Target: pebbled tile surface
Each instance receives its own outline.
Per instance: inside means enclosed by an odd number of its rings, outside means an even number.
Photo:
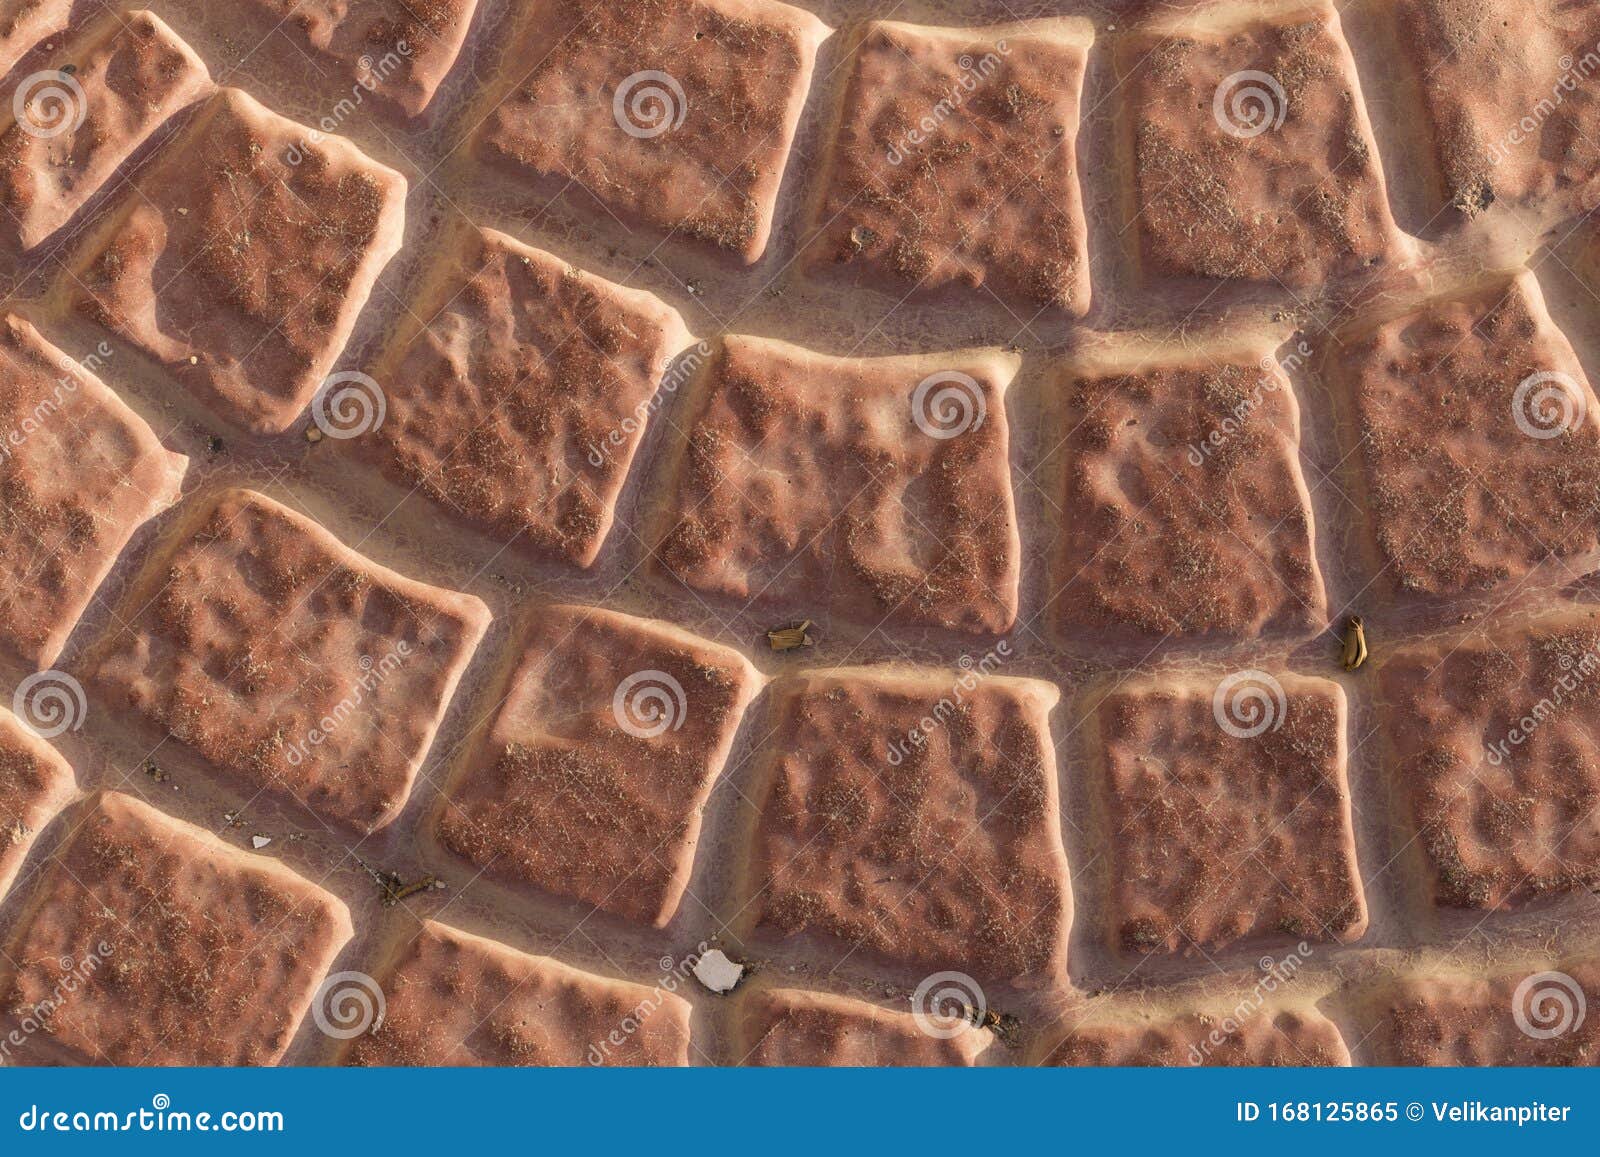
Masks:
[[[550,959],[527,956],[495,943],[429,921],[396,955],[384,976],[385,1017],[375,1030],[355,1038],[346,1055],[347,1064],[382,1066],[550,1065],[682,1065],[688,1062],[690,1005],[675,995],[582,972]],[[638,1019],[637,1031],[624,1035],[616,1027],[631,1016]]]
[[[998,350],[850,362],[775,342],[743,337],[729,339],[697,387],[692,419],[681,448],[676,482],[664,496],[655,521],[662,529],[655,555],[661,567],[689,587],[730,598],[769,603],[798,585],[811,591],[812,605],[868,622],[895,622],[979,633],[1004,633],[1016,618],[1019,549],[1007,461],[1008,439],[1003,397],[1016,363]]]
[[[87,677],[113,704],[140,714],[250,787],[287,793],[316,815],[367,832],[383,826],[399,813],[446,704],[489,619],[485,607],[474,597],[426,587],[364,560],[311,521],[253,492],[229,491],[190,506],[186,517],[134,585],[123,606],[122,624],[96,643],[85,663]]]
[[[1201,0],[1156,4],[1029,0],[0,0],[0,1063],[847,1065],[1589,1063],[1600,930],[1600,749],[1592,716],[1600,579],[1600,279],[1592,5],[1539,0]]]
[[[1079,20],[990,31],[980,38],[960,29],[923,29],[890,21],[871,25],[856,53],[842,112],[828,151],[829,165],[814,211],[816,267],[837,266],[894,293],[953,285],[984,288],[1004,299],[1086,313],[1090,297],[1086,224],[1075,169],[1080,95],[1092,28]]]
[[[521,653],[483,746],[464,762],[438,821],[438,837],[448,849],[487,873],[555,892],[647,924],[665,925],[675,912],[688,882],[703,809],[760,679],[742,656],[669,626],[595,608],[557,607],[541,610],[520,642]]]
[[[144,521],[175,502],[188,464],[184,457],[164,449],[155,432],[94,374],[87,361],[76,363],[48,343],[29,322],[13,315],[0,319],[0,421],[7,425],[0,481],[0,573],[6,581],[0,596],[0,645],[36,666],[50,666],[127,541]]]
[[[780,727],[770,740],[768,783],[760,804],[746,886],[753,892],[751,915],[757,928],[782,937],[814,932],[858,949],[933,967],[962,961],[989,978],[1044,982],[1061,963],[1071,911],[1058,835],[1057,792],[1046,719],[1057,693],[1047,684],[999,678],[969,689],[948,684],[939,675],[841,671],[802,676],[774,686],[772,709]]]
[[[279,865],[224,846],[210,836],[125,795],[105,792],[80,805],[71,839],[41,876],[21,925],[4,951],[10,964],[0,981],[0,1017],[38,1017],[41,1002],[48,1002],[43,1034],[30,1037],[35,1064],[57,1048],[81,1060],[112,1064],[272,1064],[284,1053],[330,962],[351,934],[349,914],[337,899]],[[75,977],[77,985],[63,984],[63,974]]]
[[[1096,746],[1103,752],[1102,779],[1109,857],[1108,934],[1126,953],[1207,952],[1239,940],[1357,939],[1366,928],[1367,914],[1357,867],[1346,770],[1346,701],[1341,687],[1327,680],[1254,670],[1120,683],[1095,706]]]

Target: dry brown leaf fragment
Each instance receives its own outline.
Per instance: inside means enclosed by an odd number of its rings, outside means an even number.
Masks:
[[[809,633],[812,622],[807,620],[793,626],[772,629],[767,632],[768,643],[774,651],[784,652],[800,648],[813,646],[814,642]]]

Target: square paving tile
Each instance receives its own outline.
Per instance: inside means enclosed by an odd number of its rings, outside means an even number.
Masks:
[[[1254,670],[1135,678],[1119,682],[1094,707],[1095,775],[1106,821],[1099,841],[1108,850],[1106,920],[1112,944],[1131,954],[1211,952],[1246,940],[1354,940],[1366,930],[1367,914],[1355,853],[1346,765],[1346,704],[1342,688],[1330,680]]]
[[[42,829],[73,797],[76,787],[73,770],[51,746],[9,712],[0,707],[0,900],[4,897],[17,876],[34,841]]]
[[[1430,146],[1437,175],[1437,208],[1448,207],[1467,217],[1517,217],[1549,208],[1568,213],[1592,208],[1600,162],[1600,98],[1589,81],[1598,68],[1592,56],[1600,39],[1600,13],[1592,5],[1550,0],[1401,0],[1381,8],[1393,19],[1394,56],[1410,73],[1419,105],[1418,130]]]
[[[1181,1001],[1168,997],[1156,1004],[1132,998],[1108,1001],[1087,1010],[1070,1012],[1062,1019],[1067,1034],[1049,1033],[1039,1064],[1061,1066],[1217,1067],[1348,1066],[1352,1059],[1338,1028],[1307,1001],[1264,992],[1265,972],[1256,985],[1224,1000],[1196,1000],[1197,1007],[1184,1009]],[[1293,975],[1274,970],[1275,984],[1293,984]]]
[[[26,93],[18,116],[14,100],[6,103],[10,113],[0,124],[0,229],[23,248],[32,248],[63,226],[165,120],[206,93],[211,84],[204,64],[170,28],[151,12],[109,13],[89,26],[61,55],[58,68],[68,79],[23,80],[20,92]]]
[[[374,92],[395,103],[410,117],[423,113],[454,64],[477,7],[477,0],[246,0],[251,6],[262,9],[274,28],[290,34],[336,64],[357,97]]]
[[[1004,392],[1019,363],[998,349],[876,359],[835,358],[766,339],[730,335],[693,392],[676,476],[657,506],[656,564],[692,588],[750,604],[804,604],[814,618],[823,608],[870,625],[928,626],[973,633],[1001,633],[1012,627],[1017,609],[1020,546],[1011,489]]]
[[[869,25],[856,51],[813,212],[813,262],[819,267],[838,266],[898,297],[914,288],[985,287],[1029,318],[1042,305],[1082,316],[1090,302],[1087,238],[1076,151],[1081,92],[1093,27],[1079,18],[981,29],[927,28],[882,20]]]
[[[1372,1064],[1392,1066],[1593,1066],[1600,1063],[1600,1020],[1593,1015],[1600,1002],[1600,963],[1590,959],[1555,963],[1530,962],[1514,972],[1484,975],[1448,965],[1402,976],[1359,993],[1352,1021],[1365,1036],[1364,1047]]]
[[[501,944],[428,921],[392,955],[381,978],[386,1010],[377,1029],[354,1038],[344,1057],[348,1064],[371,1066],[680,1066],[688,1063],[690,1004],[670,991],[593,975],[547,957],[529,956]]]
[[[1240,641],[1270,635],[1305,634],[1327,621],[1326,597],[1315,553],[1311,500],[1299,465],[1300,411],[1290,383],[1266,341],[1228,349],[1197,350],[1133,343],[1075,361],[1065,375],[1060,419],[1049,441],[1063,440],[1059,459],[1061,532],[1051,582],[1051,607],[1065,637],[1147,645],[1164,640]]]
[[[338,358],[379,272],[400,246],[407,182],[397,173],[369,159],[347,140],[306,128],[275,114],[238,89],[223,89],[194,114],[193,120],[133,177],[133,184],[86,234],[57,286],[66,308],[112,331],[150,357],[227,421],[258,433],[282,433],[300,415]]]
[[[1600,739],[1600,611],[1583,606],[1459,635],[1452,633],[1399,648],[1380,658],[1381,718],[1393,788],[1408,851],[1419,849],[1431,876],[1434,901],[1440,905],[1478,909],[1516,907],[1541,898],[1600,886],[1600,766],[1591,755]]]
[[[444,846],[492,876],[579,900],[628,919],[663,927],[676,912],[689,879],[704,806],[722,769],[745,708],[761,686],[760,676],[739,653],[662,623],[595,608],[559,606],[532,611],[494,721],[478,748],[459,766],[444,794],[437,832]]]
[[[1377,152],[1360,94],[1355,67],[1332,4],[1313,3],[1290,11],[1225,4],[1147,22],[1118,37],[1114,55],[1121,107],[1131,244],[1145,279],[1227,279],[1300,289],[1375,268],[1398,257],[1399,238],[1390,216]]]
[[[113,708],[134,711],[215,763],[248,797],[262,789],[288,795],[320,818],[368,833],[392,821],[401,810],[462,672],[488,625],[489,612],[479,599],[412,581],[364,558],[311,520],[251,491],[233,490],[194,499],[131,586],[112,625],[82,663],[90,682]]]
[[[1340,334],[1327,366],[1342,404],[1349,410],[1344,447],[1359,482],[1355,499],[1366,511],[1375,592],[1419,596],[1459,596],[1486,592],[1548,563],[1581,574],[1600,547],[1600,409],[1572,347],[1550,318],[1533,275],[1524,273],[1427,303],[1408,313]]]
[[[652,295],[600,279],[494,231],[469,227],[454,231],[384,355],[371,370],[387,403],[384,421],[349,441],[399,484],[415,488],[497,539],[582,566],[592,563],[612,525],[617,500],[673,357],[690,343],[679,314]],[[676,392],[680,376],[710,353],[707,347],[687,355],[665,389]],[[337,397],[331,397],[328,415],[336,419]]]
[[[150,427],[95,375],[90,363],[104,364],[112,351],[104,345],[80,364],[47,342],[26,320],[8,314],[0,319],[0,648],[42,668],[52,664],[114,562],[140,525],[175,502],[188,464],[186,457],[166,451]]]
[[[772,686],[764,779],[754,796],[757,806],[741,918],[761,932],[787,938],[801,933],[824,938],[842,962],[858,953],[906,966],[960,970],[982,979],[1035,987],[1060,981],[1072,903],[1060,830],[1055,762],[1047,719],[1060,694],[1051,683],[953,670],[838,669],[783,678]]]
[[[545,0],[528,6],[522,32],[509,56],[513,85],[487,112],[474,140],[477,156],[556,190],[575,182],[606,212],[712,246],[752,262],[761,256],[771,232],[775,203],[820,44],[829,31],[815,16],[775,0],[652,0],[647,13],[631,0]]]
[[[228,847],[199,828],[169,818],[127,794],[101,793],[68,817],[75,830],[70,842],[52,857],[4,954],[14,964],[0,981],[0,1017],[41,1026],[17,1059],[41,1064],[43,1045],[83,1062],[117,1065],[271,1065],[283,1055],[332,961],[352,933],[349,912],[336,898],[272,860]]]

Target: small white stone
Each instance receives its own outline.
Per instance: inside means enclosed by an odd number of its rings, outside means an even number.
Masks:
[[[271,844],[272,840],[269,836],[259,835],[252,835],[251,842],[253,849],[259,850]]]
[[[722,994],[731,991],[740,981],[745,971],[745,966],[730,959],[721,950],[711,949],[698,958],[693,967],[693,972],[698,981],[711,992]]]

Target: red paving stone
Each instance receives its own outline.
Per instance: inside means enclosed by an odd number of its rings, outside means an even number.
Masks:
[[[352,934],[349,913],[337,899],[274,861],[227,847],[204,831],[171,819],[129,795],[103,792],[69,815],[74,835],[51,859],[3,956],[14,963],[0,979],[0,1019],[40,1026],[18,1055],[26,1063],[41,1063],[57,1052],[79,1062],[122,1065],[268,1065],[282,1057],[333,958]]]
[[[1119,681],[1094,709],[1095,774],[1105,811],[1107,930],[1113,944],[1130,954],[1213,952],[1239,941],[1354,940],[1367,928],[1367,912],[1356,863],[1346,766],[1346,701],[1341,686],[1324,679],[1249,670]]]
[[[820,44],[829,31],[815,16],[772,0],[543,0],[529,6],[507,70],[517,79],[484,117],[474,145],[478,156],[517,175],[539,179],[556,190],[573,181],[606,211],[754,261],[763,253],[771,230],[775,203]]]
[[[65,224],[163,122],[211,88],[204,63],[152,12],[109,13],[92,25],[61,54],[60,67],[68,70],[76,91],[65,88],[65,82],[34,88],[20,118],[9,116],[0,130],[0,227],[26,249],[38,244]],[[69,93],[63,104],[51,99],[57,93]]]
[[[996,6],[759,0],[248,0],[236,22],[189,1],[149,14],[63,0],[0,0],[0,369],[0,1062],[793,1065],[1592,1063],[1595,1022],[1534,1029],[1596,988],[1600,715],[1588,687],[1600,670],[1600,403],[1584,378],[1595,248],[1559,226],[1600,200],[1594,6],[1535,0],[1072,5],[1019,24]],[[416,901],[471,933],[384,910],[370,877],[419,886]],[[691,971],[713,937],[747,971],[724,995]],[[951,989],[970,1001],[965,1032],[929,1031],[920,1000]],[[1365,616],[1371,664],[1337,676],[1338,632]],[[350,1037],[345,1015],[382,989],[385,1015]],[[62,133],[29,134],[16,109],[66,117]],[[1427,245],[1396,230],[1380,158],[1388,159],[1404,221]],[[773,629],[807,620],[811,646],[785,651]],[[217,828],[261,796],[262,829]],[[1066,970],[1075,900],[1089,922]]]
[[[930,1018],[926,1030],[912,1013],[891,1010],[863,1001],[796,989],[762,988],[740,995],[735,1050],[740,1064],[755,1066],[817,1067],[822,1066],[878,1067],[970,1066],[993,1040],[991,1033],[949,1018]]]
[[[1551,209],[1563,214],[1591,208],[1600,168],[1600,103],[1589,81],[1600,68],[1594,53],[1600,42],[1600,14],[1592,6],[1551,0],[1399,0],[1388,9],[1394,25],[1394,54],[1411,77],[1437,174],[1436,207],[1447,207],[1469,219],[1484,215],[1493,220]]]
[[[437,829],[444,846],[491,875],[572,898],[645,924],[665,925],[677,910],[689,878],[703,810],[760,677],[741,655],[665,624],[595,608],[549,606],[532,613],[509,684],[497,698],[499,710],[479,748],[460,767],[446,791]]]
[[[47,743],[6,710],[0,708],[0,900],[4,897],[19,873],[33,843],[46,824],[72,799],[76,786],[73,771],[63,758]]]
[[[95,645],[82,666],[107,703],[119,711],[131,710],[208,758],[249,798],[262,789],[289,795],[319,818],[369,832],[390,823],[401,810],[458,679],[490,620],[479,599],[417,583],[363,558],[309,519],[251,491],[235,490],[193,500],[122,601],[115,625]]]
[[[1065,1034],[1048,1033],[1040,1064],[1062,1066],[1349,1066],[1351,1055],[1337,1027],[1308,1002],[1263,991],[1268,980],[1278,987],[1293,984],[1293,972],[1267,971],[1254,986],[1222,999],[1198,1000],[1199,1010],[1147,1005],[1134,998],[1117,999],[1064,1017]]]
[[[814,672],[781,680],[772,687],[764,771],[744,887],[746,922],[780,938],[805,933],[827,938],[836,958],[858,952],[902,964],[962,970],[982,978],[1033,986],[1049,982],[1063,966],[1071,906],[1059,821],[1055,764],[1047,718],[1059,693],[1044,682],[939,670],[844,670]]]
[[[1114,52],[1124,140],[1130,242],[1146,279],[1194,278],[1300,289],[1395,261],[1398,240],[1388,209],[1378,155],[1361,98],[1353,61],[1332,5],[1312,3],[1300,8],[1255,9],[1237,3],[1151,21],[1119,37]]]
[[[454,230],[407,317],[408,323],[371,371],[387,399],[383,424],[352,441],[396,482],[420,490],[456,516],[505,542],[582,566],[592,564],[613,522],[616,503],[673,357],[689,346],[689,336],[678,314],[653,296],[604,281],[492,230],[468,227]],[[675,368],[665,390],[675,393],[684,368]],[[706,355],[692,352],[682,364],[691,368]]]
[[[1042,304],[1082,316],[1090,302],[1087,236],[1076,154],[1080,97],[1093,27],[1074,19],[983,29],[927,29],[891,21],[870,24],[854,57],[841,117],[833,132],[826,170],[813,211],[814,263],[819,268],[836,266],[899,297],[911,288],[985,287],[1029,316]]]
[[[671,1066],[688,1064],[690,1044],[690,1005],[660,982],[650,987],[589,974],[547,957],[531,957],[500,944],[428,921],[391,956],[381,980],[386,1014],[377,1029],[354,1038],[345,1056],[346,1063],[369,1066]]]
[[[1592,1066],[1600,1063],[1600,1022],[1592,1013],[1600,1004],[1600,966],[1592,959],[1557,962],[1529,962],[1515,972],[1484,976],[1446,965],[1380,983],[1358,995],[1354,1020],[1370,1064],[1386,1065],[1507,1066]]]
[[[1311,499],[1300,468],[1300,407],[1268,341],[1254,346],[1212,351],[1133,345],[1070,365],[1061,384],[1065,402],[1055,435],[1064,440],[1060,458],[1062,528],[1051,581],[1052,609],[1066,639],[1149,644],[1170,639],[1226,642],[1284,633],[1305,633],[1327,621],[1326,597],[1314,550]]]
[[[155,433],[93,373],[88,357],[81,365],[48,343],[29,322],[10,314],[0,319],[0,648],[38,667],[49,667],[117,557],[139,526],[175,501],[188,463],[184,457],[164,450]],[[110,347],[100,347],[92,360],[106,364]]]
[[[409,116],[422,114],[454,64],[477,7],[477,0],[246,0],[252,7],[261,8],[275,29],[281,29],[334,62],[351,85],[352,100],[374,91],[397,105]]]
[[[339,356],[378,273],[400,246],[406,180],[339,137],[315,132],[273,113],[238,89],[223,89],[137,174],[130,188],[86,235],[59,285],[67,309],[108,329],[152,359],[229,422],[259,433],[282,432],[300,415]]]
[[[1545,897],[1594,888],[1600,879],[1600,770],[1589,755],[1600,735],[1600,613],[1591,607],[1560,610],[1521,622],[1435,638],[1398,648],[1381,660],[1381,721],[1405,849],[1425,862],[1436,904],[1483,909],[1520,906]]]
[[[1376,325],[1354,327],[1339,336],[1327,370],[1349,412],[1345,446],[1359,485],[1357,501],[1366,513],[1375,591],[1438,597],[1480,593],[1528,575],[1540,563],[1582,559],[1600,549],[1600,409],[1571,345],[1550,318],[1533,275],[1524,273],[1432,301]]]
[[[845,359],[759,338],[730,336],[695,391],[676,477],[658,502],[657,565],[692,588],[749,603],[794,602],[802,591],[808,606],[867,623],[937,627],[973,633],[1004,633],[1016,619],[1020,548],[1011,491],[1004,393],[1017,363],[1001,351],[974,351],[909,358]]]

